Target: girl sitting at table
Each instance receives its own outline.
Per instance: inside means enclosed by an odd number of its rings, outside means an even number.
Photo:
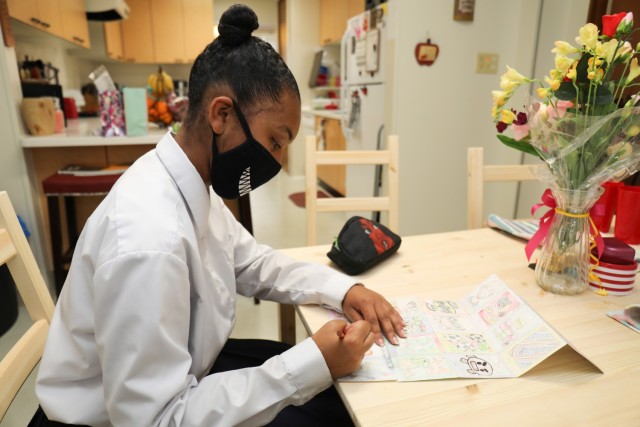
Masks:
[[[256,14],[246,6],[234,5],[223,14],[219,26],[220,37],[207,46],[194,63],[189,77],[190,100],[187,118],[178,134],[166,133],[154,149],[140,158],[126,171],[87,222],[76,247],[70,271],[58,301],[37,380],[36,392],[41,405],[30,425],[153,426],[275,425],[290,426],[353,425],[331,382],[357,369],[366,351],[384,336],[396,343],[405,323],[385,298],[326,266],[298,262],[255,241],[225,206],[221,198],[237,198],[271,179],[279,172],[284,149],[294,140],[300,125],[300,95],[292,72],[269,44],[250,34],[259,27]],[[336,320],[328,322],[311,337],[294,346],[262,340],[230,340],[235,321],[236,294],[289,304],[320,304],[345,313],[353,323]]]

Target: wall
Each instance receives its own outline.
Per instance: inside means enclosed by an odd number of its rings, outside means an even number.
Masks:
[[[31,60],[39,59],[46,63],[49,62],[55,67],[59,69],[59,81],[64,89],[80,89],[81,85],[89,81],[85,78],[91,70],[89,62],[81,58],[73,56],[75,52],[86,50],[63,40],[15,20],[12,20],[12,25],[16,41],[15,54],[18,61],[23,61],[27,55]]]
[[[314,95],[307,84],[315,53],[320,49],[319,40],[319,18],[320,9],[318,0],[287,0],[287,27],[288,41],[286,62],[297,80],[303,104],[308,103]],[[304,156],[305,144],[303,132],[299,132],[298,136],[289,148],[289,175],[304,175]]]
[[[255,31],[253,35],[262,38],[272,44],[277,51],[278,49],[277,33],[278,21],[278,10],[277,6],[278,0],[245,0],[241,1],[231,0],[214,0],[214,12],[215,22],[218,23],[222,14],[232,5],[238,3],[242,3],[250,7],[258,16],[260,27]]]
[[[499,77],[507,64],[526,74],[533,74],[535,64],[538,20],[544,0],[495,0],[476,3],[474,20],[470,22],[453,21],[453,2],[414,0],[389,0],[389,10],[392,17],[390,50],[393,63],[388,87],[387,134],[396,133],[400,136],[401,233],[405,235],[466,229],[466,149],[472,146],[485,147],[485,162],[490,163],[519,163],[521,158],[520,153],[502,145],[496,138],[496,132],[490,116],[491,91],[499,88]],[[588,0],[563,2],[549,2],[543,18],[554,18],[540,23],[543,37],[554,37],[556,27],[566,30],[568,17],[578,13],[584,23]],[[486,190],[485,211],[511,216],[514,210],[517,184],[493,184]],[[428,37],[441,48],[439,57],[431,67],[418,66],[413,54],[416,43],[423,41]],[[499,54],[498,74],[475,74],[476,58],[479,52]],[[554,45],[544,40],[542,50],[548,52]],[[515,101],[525,102],[524,90]]]
[[[541,25],[542,30],[539,35],[535,59],[534,69],[530,76],[541,78],[554,68],[554,55],[550,52],[556,40],[563,40],[575,45],[575,38],[578,34],[578,29],[586,23],[589,4],[589,0],[566,0],[561,3],[565,7],[558,8],[558,3],[551,0],[544,0],[542,4]],[[540,182],[530,182],[522,184],[518,200],[516,217],[523,218],[530,216],[530,208],[534,203],[538,203],[545,186]],[[533,164],[542,164],[537,158],[528,155],[523,157],[526,163]]]
[[[21,95],[16,57],[14,48],[6,48],[3,43],[0,47],[0,93],[4,95],[0,97],[0,127],[2,134],[0,141],[0,190],[7,191],[16,212],[23,218],[32,234],[29,240],[30,245],[40,269],[44,275],[47,270],[44,263],[42,224],[37,223],[35,214],[37,205],[36,190],[31,188],[26,165],[27,160],[19,141],[20,125],[21,120],[18,116],[18,107]],[[52,283],[51,279],[46,283]]]

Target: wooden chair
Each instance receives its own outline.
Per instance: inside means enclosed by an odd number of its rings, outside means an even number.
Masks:
[[[467,224],[469,229],[482,228],[484,215],[483,210],[484,182],[523,181],[533,180],[537,179],[534,173],[536,166],[532,165],[484,165],[483,152],[483,147],[473,147],[467,149]]]
[[[387,150],[371,151],[317,151],[316,136],[308,136],[306,140],[306,159],[305,163],[306,181],[306,195],[305,202],[307,229],[307,245],[317,245],[317,212],[360,211],[387,211],[389,220],[387,225],[393,232],[399,232],[399,180],[398,173],[399,143],[398,136],[389,136]],[[387,195],[379,197],[346,197],[317,199],[318,186],[317,171],[317,165],[388,165]],[[295,344],[295,310],[293,306],[280,304],[280,340],[291,344]]]
[[[305,202],[307,230],[307,244],[311,246],[317,244],[317,212],[358,211],[388,211],[388,226],[393,232],[399,233],[399,188],[398,167],[399,145],[398,136],[393,135],[388,138],[388,150],[364,151],[318,151],[315,136],[308,136],[306,140],[306,160],[305,164],[306,176],[306,197]],[[318,187],[317,170],[317,165],[386,165],[388,169],[388,183],[386,196],[370,197],[343,197],[318,199],[317,194]]]
[[[23,335],[0,362],[0,421],[3,418],[12,401],[31,372],[41,359],[50,324],[54,309],[54,304],[18,220],[7,193],[3,191],[0,195],[0,265],[7,265],[29,315],[34,323]]]

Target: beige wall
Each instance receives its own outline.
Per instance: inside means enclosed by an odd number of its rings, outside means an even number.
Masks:
[[[245,0],[241,1],[229,0],[214,0],[214,14],[216,23],[218,23],[222,14],[232,5],[238,3],[242,3],[252,8],[257,15],[259,20],[260,28],[254,32],[255,36],[263,38],[274,46],[277,51],[278,47],[277,36],[278,10],[277,8],[278,0]]]
[[[470,22],[453,21],[453,3],[434,0],[390,0],[389,7],[392,18],[393,75],[390,79],[387,133],[399,133],[401,144],[400,168],[401,190],[401,233],[405,235],[466,229],[466,148],[473,146],[484,146],[486,162],[499,163],[515,163],[520,161],[520,153],[505,147],[496,139],[496,131],[490,117],[491,91],[499,88],[499,77],[507,64],[529,75],[535,71],[538,78],[552,67],[545,64],[540,73],[535,61],[538,19],[543,5],[540,50],[547,60],[552,60],[552,41],[568,32],[573,34],[586,19],[588,0],[555,1],[533,0],[489,0],[476,3],[474,20]],[[516,184],[497,184],[487,190],[486,211],[510,216],[514,212]],[[418,66],[413,54],[416,43],[426,40],[427,34],[440,48],[440,56],[431,67]],[[476,58],[479,52],[498,53],[499,67],[497,74],[475,74]],[[524,91],[516,100],[525,103]],[[573,41],[574,36],[565,38]]]
[[[320,49],[319,42],[319,19],[311,19],[319,16],[319,0],[287,0],[287,28],[288,40],[286,61],[297,81],[300,91],[303,105],[312,98],[313,94],[307,84],[315,53]],[[299,132],[296,139],[289,149],[289,175],[304,175],[304,162],[305,140],[304,132]]]

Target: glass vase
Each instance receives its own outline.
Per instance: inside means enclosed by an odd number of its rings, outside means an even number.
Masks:
[[[588,286],[588,282],[590,263],[590,222],[587,213],[596,202],[603,191],[602,187],[597,186],[588,190],[551,189],[557,204],[556,213],[552,220],[549,231],[542,245],[535,272],[536,282],[543,289],[557,294],[574,295],[584,291]]]

